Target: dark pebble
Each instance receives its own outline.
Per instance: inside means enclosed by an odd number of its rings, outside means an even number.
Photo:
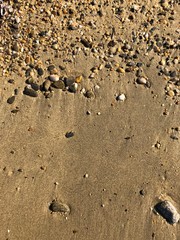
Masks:
[[[74,136],[74,134],[71,130],[71,132],[67,132],[65,135],[66,138],[70,138]]]
[[[68,77],[70,78],[65,78],[64,82],[65,80],[65,84],[66,86],[70,86],[75,82],[75,78],[73,77]]]
[[[19,91],[18,89],[14,89],[14,94],[17,95],[18,95]]]
[[[47,66],[49,67],[47,68],[49,72],[50,72],[56,68],[55,65],[49,65],[51,66]]]
[[[179,215],[175,207],[168,201],[164,201],[157,203],[154,208],[156,211],[157,212],[170,224],[174,224],[178,222],[179,220]]]
[[[91,43],[85,39],[84,40],[82,37],[81,42],[86,48],[92,48],[92,43]]]
[[[31,86],[33,90],[38,91],[40,88],[40,86],[36,83],[32,83]]]
[[[44,70],[42,68],[38,68],[37,71],[38,75],[41,76],[44,74]]]
[[[34,81],[35,80],[31,77],[27,79],[26,82],[28,84],[32,84]]]
[[[20,111],[18,110],[20,109],[15,109],[11,110],[11,113],[15,113],[14,114]]]
[[[12,96],[8,98],[7,101],[8,104],[12,104],[15,100],[15,96]]]
[[[31,89],[27,87],[26,86],[23,92],[23,94],[27,95],[31,97],[37,97],[38,95],[38,93],[33,89]]]
[[[9,78],[8,83],[13,84],[15,83],[15,80],[14,79],[10,79]]]
[[[172,71],[171,73],[170,71],[170,77],[176,77],[176,71]]]
[[[52,87],[59,89],[65,90],[63,89],[65,89],[65,85],[63,81],[61,80],[57,81],[52,83]]]
[[[70,213],[70,209],[69,206],[63,203],[60,203],[55,200],[53,200],[49,207],[49,210],[53,212],[57,212],[61,213],[68,214]]]

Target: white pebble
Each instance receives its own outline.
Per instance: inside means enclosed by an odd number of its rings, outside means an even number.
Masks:
[[[117,98],[117,100],[121,101],[125,101],[126,99],[126,98],[125,94],[120,94]]]
[[[50,74],[49,79],[52,81],[58,81],[59,80],[59,76],[55,74],[51,75]]]

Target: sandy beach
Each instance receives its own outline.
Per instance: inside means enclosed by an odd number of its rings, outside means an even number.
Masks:
[[[180,240],[179,214],[180,210],[180,119],[179,38],[180,6],[178,1],[132,1],[84,0],[80,1],[32,0],[13,0],[0,2],[0,175],[0,211],[1,221],[0,240],[155,240]]]

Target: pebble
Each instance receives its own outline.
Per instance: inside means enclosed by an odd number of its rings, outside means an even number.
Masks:
[[[87,98],[91,98],[95,97],[95,96],[92,90],[87,90],[85,94],[85,95]]]
[[[82,75],[81,75],[77,77],[76,76],[75,81],[77,83],[81,83],[82,79]]]
[[[37,71],[38,75],[41,76],[44,74],[44,70],[42,68],[38,68]]]
[[[142,77],[138,78],[137,78],[136,82],[139,84],[141,84],[146,85],[147,83],[147,82],[146,78]]]
[[[31,83],[32,90],[33,88],[36,92],[37,91],[41,88],[40,87],[37,83],[32,82],[34,83]]]
[[[175,94],[173,90],[169,90],[168,93],[168,94],[170,97],[174,97]]]
[[[45,80],[43,83],[43,89],[44,91],[48,91],[51,85],[51,81],[49,80]]]
[[[27,95],[31,97],[37,97],[38,95],[38,94],[34,89],[27,87],[25,87],[23,93],[23,94]]]
[[[74,93],[77,91],[78,87],[78,83],[76,83],[74,82],[73,84],[69,86],[69,90]]]
[[[180,218],[180,216],[176,209],[171,202],[170,202],[166,200],[161,202],[160,202],[156,204],[154,208],[158,214],[159,213],[169,224],[174,224],[178,222]]]
[[[72,85],[75,81],[74,77],[67,77],[69,78],[65,78],[65,84],[67,87]]]
[[[59,76],[55,74],[53,74],[49,76],[49,80],[54,82],[59,80]]]
[[[67,205],[63,203],[60,203],[55,200],[53,200],[49,207],[49,210],[53,212],[58,212],[64,214],[69,214],[70,212],[70,207]]]
[[[7,101],[8,104],[12,104],[15,100],[15,96],[12,96],[8,98]]]
[[[120,73],[125,73],[125,70],[123,68],[119,67],[118,67],[116,71]]]
[[[81,42],[86,48],[92,48],[92,43],[89,41],[83,38],[82,37]]]
[[[59,89],[65,90],[63,89],[65,89],[65,85],[63,81],[62,80],[58,80],[60,81],[53,82],[52,87]]]
[[[118,101],[125,101],[126,99],[126,98],[125,94],[120,94],[117,98]]]
[[[71,132],[67,132],[65,135],[66,138],[70,138],[74,136],[74,132],[70,131]]]

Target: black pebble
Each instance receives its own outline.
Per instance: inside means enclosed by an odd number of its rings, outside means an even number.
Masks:
[[[70,138],[74,136],[74,134],[71,130],[71,132],[67,132],[65,135],[66,138]]]
[[[41,76],[44,74],[44,70],[42,68],[38,68],[37,71],[38,75]]]
[[[38,95],[38,94],[34,89],[30,89],[26,87],[23,92],[23,94],[33,97],[37,97]]]
[[[10,104],[12,104],[15,100],[15,96],[11,96],[13,97],[9,97],[7,100],[7,103]]]

